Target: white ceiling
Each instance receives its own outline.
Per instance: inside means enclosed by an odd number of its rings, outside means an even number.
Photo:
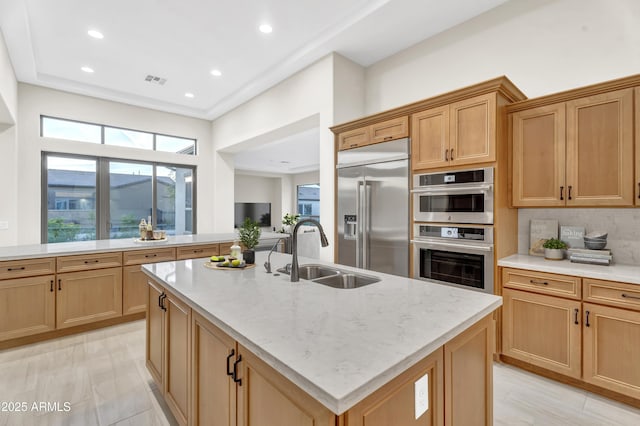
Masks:
[[[233,0],[108,0],[1,0],[0,5],[0,25],[17,77],[19,81],[199,118],[214,119],[246,101],[331,52],[335,51],[366,67],[409,46],[465,21],[503,3],[508,0]],[[277,158],[281,158],[302,140],[310,143],[311,133],[303,133],[295,141],[289,140],[289,146],[276,141],[271,148],[281,151]],[[301,159],[291,163],[291,170],[304,170],[313,161]],[[143,81],[148,74],[168,79],[163,86]],[[98,40],[86,35],[91,28],[104,33],[104,39]],[[273,27],[272,34],[263,34],[257,28],[265,22]],[[84,65],[96,71],[90,74],[80,71]],[[220,69],[221,77],[211,76],[211,69]],[[186,92],[194,93],[194,98],[185,97]]]

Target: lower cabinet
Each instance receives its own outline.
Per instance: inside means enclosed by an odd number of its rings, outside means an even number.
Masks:
[[[148,294],[146,364],[152,376],[161,390],[168,405],[179,424],[186,425],[189,421],[190,406],[191,336],[191,309],[185,304],[170,293],[166,292],[161,286],[150,280]]]
[[[585,320],[583,338],[583,381],[612,390],[640,400],[640,313],[617,308],[596,305],[588,303],[584,303]]]
[[[55,330],[55,309],[56,291],[54,274],[36,277],[13,279],[0,281],[0,341]]]
[[[146,311],[147,293],[147,281],[148,277],[141,269],[140,265],[124,266],[123,269],[123,315],[133,314]]]
[[[56,319],[57,329],[65,328],[121,316],[122,312],[122,267],[57,274]]]
[[[570,300],[557,297],[504,288],[503,293],[503,350],[504,354],[540,367],[576,378],[581,378],[581,301]]]

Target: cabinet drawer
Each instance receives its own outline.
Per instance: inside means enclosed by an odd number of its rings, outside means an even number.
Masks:
[[[55,273],[55,258],[40,258],[38,259],[33,259],[9,261],[0,262],[0,280],[32,276],[45,275]]]
[[[68,272],[117,267],[122,266],[122,252],[115,252],[113,253],[102,253],[60,257],[57,258],[57,272]]]
[[[383,142],[408,137],[409,132],[408,117],[406,116],[374,124],[370,126],[370,134],[371,142],[374,143]]]
[[[631,309],[640,311],[640,285],[591,279],[585,277],[584,281],[585,289],[584,301],[586,301]]]
[[[502,276],[503,282],[503,287],[525,290],[542,294],[547,294],[580,300],[582,295],[581,279],[577,277],[524,270],[504,268]]]
[[[213,256],[219,254],[219,244],[209,244],[205,245],[197,245],[181,247],[177,248],[177,260],[178,260],[207,257]]]
[[[175,260],[176,253],[174,247],[167,247],[169,248],[149,249],[143,250],[127,251],[123,253],[123,257],[124,265],[135,265],[147,263],[154,263]]]

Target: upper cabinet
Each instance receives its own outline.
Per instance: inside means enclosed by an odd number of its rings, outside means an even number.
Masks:
[[[516,104],[508,108],[510,115],[513,168],[512,204],[516,207],[592,206],[632,206],[634,202],[634,119],[633,115],[634,99],[634,88],[598,92],[592,88],[590,96],[578,96],[586,91],[577,91],[573,99],[570,92],[546,98],[541,101],[526,101],[522,104],[532,104],[532,108],[521,108]],[[548,102],[561,99],[566,102]]]
[[[339,133],[338,138],[338,150],[343,150],[355,148],[377,143],[408,137],[409,133],[409,125],[407,116],[403,116],[347,131]]]
[[[412,169],[416,170],[490,162],[496,161],[496,92],[459,101],[451,104],[419,112],[412,115]]]

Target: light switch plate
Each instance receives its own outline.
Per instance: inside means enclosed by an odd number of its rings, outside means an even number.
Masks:
[[[0,230],[5,230],[9,229],[9,222],[7,221],[0,221]]]
[[[428,411],[429,407],[429,377],[427,373],[423,376],[414,383],[415,414],[415,419],[420,418],[424,413]]]

